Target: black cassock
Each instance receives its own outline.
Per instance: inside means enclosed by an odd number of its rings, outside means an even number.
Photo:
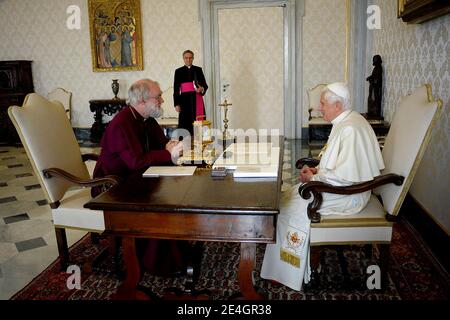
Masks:
[[[193,135],[193,127],[192,123],[196,120],[196,92],[190,92],[180,93],[180,88],[182,83],[194,81],[197,86],[199,85],[203,87],[204,91],[202,95],[206,93],[208,87],[201,67],[198,67],[193,65],[189,68],[185,66],[176,69],[174,77],[174,95],[173,93],[174,101],[174,106],[179,105],[181,109],[179,116],[179,120],[178,127],[186,129]],[[205,111],[202,112],[206,115]]]

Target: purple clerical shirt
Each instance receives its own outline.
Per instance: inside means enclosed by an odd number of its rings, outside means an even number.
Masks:
[[[115,175],[125,178],[134,171],[143,170],[152,165],[172,165],[171,154],[165,148],[168,141],[159,125],[154,118],[149,118],[145,121],[139,113],[131,107],[127,107],[118,113],[108,125],[100,142],[101,152],[94,171],[94,177],[102,177],[108,175]],[[143,266],[152,273],[159,274],[181,270],[186,270],[187,253],[189,248],[186,242],[152,239],[140,239],[141,244],[146,246],[143,255],[139,258]],[[101,188],[95,186],[91,192],[94,197],[101,192]]]
[[[119,112],[108,125],[100,142],[101,152],[93,174],[94,178],[101,177],[108,175],[116,175],[124,178],[133,172],[138,170],[145,169],[152,165],[162,165],[171,164],[171,155],[165,148],[168,141],[163,131],[154,118],[149,118],[146,120],[135,110],[128,106]],[[146,142],[148,151],[146,153],[145,146]],[[93,190],[93,195],[99,193]]]

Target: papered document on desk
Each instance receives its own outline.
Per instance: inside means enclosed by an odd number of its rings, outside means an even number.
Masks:
[[[235,170],[232,176],[241,178],[248,177],[256,178],[259,177],[277,177],[278,172],[280,147],[273,147],[271,143],[234,143],[228,147],[225,151],[216,161],[212,168],[221,167],[231,170]]]
[[[233,173],[234,178],[255,178],[271,177],[275,177],[276,179],[278,172],[278,166],[242,166],[244,167],[238,166]]]
[[[272,143],[232,143],[226,150],[234,153],[238,153],[240,154],[244,153],[253,154],[257,153],[262,154],[266,154],[270,153],[272,148],[273,148]]]
[[[193,166],[153,166],[149,168],[143,173],[143,177],[150,177],[171,176],[188,176],[193,175],[197,167]]]

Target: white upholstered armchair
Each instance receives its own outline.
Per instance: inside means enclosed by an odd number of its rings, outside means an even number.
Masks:
[[[386,281],[389,252],[389,245],[391,241],[393,224],[412,182],[430,139],[432,130],[441,113],[442,102],[433,99],[430,85],[423,85],[402,99],[396,111],[388,133],[382,153],[385,164],[385,168],[380,176],[371,181],[348,187],[336,187],[319,182],[309,182],[299,188],[300,195],[305,199],[315,198],[308,206],[308,215],[311,221],[311,233],[310,237],[311,249],[311,262],[313,270],[318,267],[318,257],[317,247],[324,245],[362,244],[378,244],[380,249],[380,265],[382,281]],[[327,192],[341,194],[350,194],[368,191],[373,189],[373,194],[366,208],[358,214],[345,216],[337,215],[321,216],[319,212],[322,201],[321,192]],[[297,168],[301,168],[304,164],[317,165],[318,161],[310,159],[300,159],[297,163]]]
[[[63,106],[65,110],[67,116],[70,121],[71,119],[71,103],[72,93],[62,88],[57,88],[48,93],[48,99],[51,101],[59,101]]]
[[[322,115],[320,111],[319,112],[320,102],[320,98],[322,90],[326,87],[326,84],[319,84],[312,88],[307,90],[308,98],[308,103],[309,121],[314,120],[312,119],[318,120],[316,119],[322,120]]]
[[[16,106],[9,107],[8,113],[18,133],[32,166],[34,172],[51,207],[61,265],[63,270],[68,263],[69,257],[65,229],[69,228],[85,230],[101,234],[105,228],[103,212],[83,208],[84,204],[91,199],[90,188],[78,188],[102,185],[114,185],[118,183],[118,178],[113,176],[97,179],[91,179],[84,161],[97,158],[97,155],[81,155],[81,152],[63,105],[57,101],[51,102],[38,94],[33,93],[26,96],[22,107]]]

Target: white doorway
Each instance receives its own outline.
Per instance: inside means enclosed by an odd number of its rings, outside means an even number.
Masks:
[[[219,59],[216,63],[216,72],[219,76],[220,100],[224,102],[225,98],[233,104],[229,110],[229,128],[240,129],[246,130],[251,129],[280,129],[280,133],[284,134],[284,72],[283,68],[284,58],[283,50],[284,46],[284,40],[283,15],[284,7],[276,6],[224,9],[217,10],[218,28],[218,45]]]
[[[223,110],[218,106],[226,99],[232,103],[228,115],[230,129],[280,129],[280,133],[289,138],[301,138],[301,99],[296,98],[301,96],[301,63],[295,63],[301,60],[301,43],[296,35],[301,35],[301,20],[304,10],[304,0],[257,1],[253,0],[208,0],[199,2],[202,22],[205,76],[209,79],[211,91],[206,100],[208,118],[212,120],[216,128],[223,128]]]

